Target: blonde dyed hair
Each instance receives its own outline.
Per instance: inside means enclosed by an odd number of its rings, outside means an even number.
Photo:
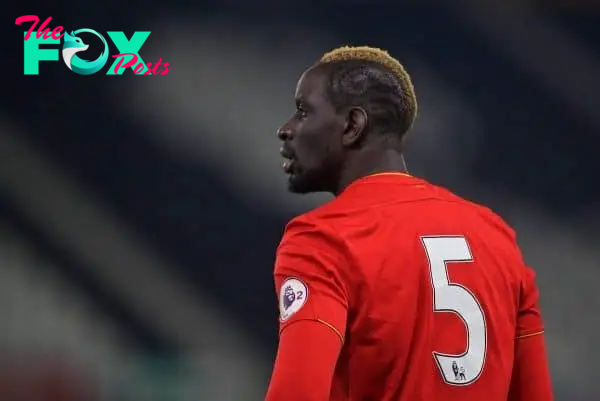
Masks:
[[[403,106],[402,111],[407,122],[406,130],[410,129],[417,115],[418,106],[414,88],[411,78],[405,68],[397,59],[393,57],[385,50],[378,48],[367,46],[342,46],[327,52],[320,59],[318,64],[342,63],[346,62],[361,61],[378,65],[388,70],[395,76],[399,83]]]

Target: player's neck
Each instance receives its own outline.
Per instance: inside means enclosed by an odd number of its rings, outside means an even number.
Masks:
[[[407,173],[407,168],[403,153],[391,149],[379,150],[374,149],[366,152],[361,152],[354,158],[348,161],[340,177],[337,188],[333,195],[339,195],[348,186],[353,182],[361,178],[374,174],[395,172],[402,173]]]

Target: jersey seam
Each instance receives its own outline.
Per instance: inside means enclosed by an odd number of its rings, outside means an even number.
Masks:
[[[517,339],[521,339],[534,336],[543,334],[544,332],[544,330],[540,330],[540,331],[533,332],[525,334],[519,335],[515,338]]]
[[[280,336],[286,328],[296,323],[303,321],[310,321],[319,323],[327,327],[333,331],[341,341],[342,345],[344,344],[344,338],[340,331],[332,324],[322,319],[318,318],[300,318],[302,319],[297,319],[291,322],[283,322],[282,326],[279,331]]]
[[[343,346],[344,342],[344,338],[343,336],[337,328],[328,322],[324,320],[317,318],[316,321],[328,327],[332,330],[333,330],[340,340]]]

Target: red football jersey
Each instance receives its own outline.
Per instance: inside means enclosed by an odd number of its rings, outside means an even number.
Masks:
[[[300,322],[320,323],[339,338],[331,379],[329,399],[335,401],[482,401],[524,400],[526,393],[530,401],[547,401],[552,399],[543,340],[543,326],[537,302],[538,295],[533,272],[525,266],[512,230],[490,210],[462,199],[423,180],[402,174],[379,174],[357,180],[333,201],[290,222],[277,252],[275,279],[280,311],[280,333],[283,339],[287,328]],[[541,339],[535,351],[518,351],[520,342],[530,337]],[[519,358],[536,361],[535,368],[518,369]],[[543,380],[527,392],[523,380]],[[307,341],[309,334],[296,334],[296,341]],[[278,380],[276,371],[271,385]],[[515,373],[527,377],[515,379]]]

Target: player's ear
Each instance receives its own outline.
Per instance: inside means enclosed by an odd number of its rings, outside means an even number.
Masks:
[[[361,107],[352,107],[348,110],[345,131],[342,139],[344,146],[352,146],[360,142],[366,132],[367,122],[367,114],[365,110]]]

